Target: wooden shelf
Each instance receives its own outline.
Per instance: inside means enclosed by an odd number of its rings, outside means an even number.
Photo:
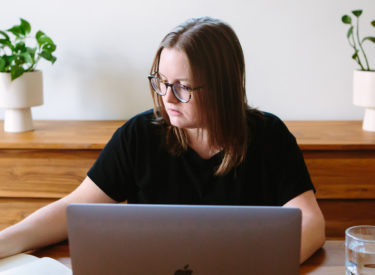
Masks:
[[[53,121],[35,121],[35,130],[22,133],[9,133],[3,131],[3,121],[0,121],[0,149],[87,149],[102,149],[105,145],[116,129],[126,122],[122,120],[110,121],[61,121],[63,120]],[[285,123],[291,132],[296,136],[298,143],[302,150],[375,150],[375,132],[362,131],[362,121],[286,121]]]
[[[7,133],[3,131],[3,122],[0,122],[0,226],[3,227],[19,220],[39,207],[60,198],[69,193],[79,185],[105,145],[119,126],[123,125],[125,121],[35,121],[35,130],[23,133]],[[339,238],[344,236],[344,230],[349,226],[362,223],[370,223],[375,224],[375,211],[369,211],[375,207],[375,132],[362,131],[362,121],[286,121],[286,125],[295,136],[302,151],[313,182],[317,191],[316,195],[320,206],[326,218],[327,228],[327,235],[331,238]],[[12,204],[15,208],[13,212],[7,210]],[[15,218],[11,218],[14,211]]]
[[[4,132],[3,127],[3,121],[0,122],[0,149],[56,149],[60,150],[73,149],[103,149],[106,144],[116,129],[122,125],[125,121],[58,121],[34,121],[35,130],[21,133],[14,133]]]
[[[375,132],[371,132],[362,130],[362,121],[286,121],[285,123],[292,133],[296,136],[299,146],[303,151],[312,150],[375,150]]]

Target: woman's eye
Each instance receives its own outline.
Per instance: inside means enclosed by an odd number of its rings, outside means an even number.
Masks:
[[[191,88],[187,86],[180,84],[180,87],[185,90],[189,91]]]

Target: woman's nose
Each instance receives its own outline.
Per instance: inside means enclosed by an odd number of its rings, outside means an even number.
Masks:
[[[178,100],[175,96],[172,90],[172,88],[173,87],[169,86],[167,88],[166,95],[165,93],[164,97],[167,103],[168,102],[173,103],[177,103],[178,101]]]

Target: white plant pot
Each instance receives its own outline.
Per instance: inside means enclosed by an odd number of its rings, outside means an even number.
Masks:
[[[0,73],[0,107],[5,109],[4,120],[4,130],[7,132],[22,132],[29,131],[34,129],[31,110],[31,107],[38,106],[43,104],[43,77],[41,71],[36,71],[32,72],[27,72],[12,82],[11,79],[10,73]]]
[[[362,129],[368,131],[375,131],[375,71],[354,71],[353,78],[353,104],[361,107],[365,108],[365,113],[364,115]]]

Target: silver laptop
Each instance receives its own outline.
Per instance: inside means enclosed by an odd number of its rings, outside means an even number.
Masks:
[[[225,274],[288,275],[299,274],[299,265],[301,226],[301,211],[296,208],[268,207],[226,206],[150,205],[136,204],[70,204],[67,209],[68,235],[73,274],[78,275],[152,274],[157,275],[218,275]]]

